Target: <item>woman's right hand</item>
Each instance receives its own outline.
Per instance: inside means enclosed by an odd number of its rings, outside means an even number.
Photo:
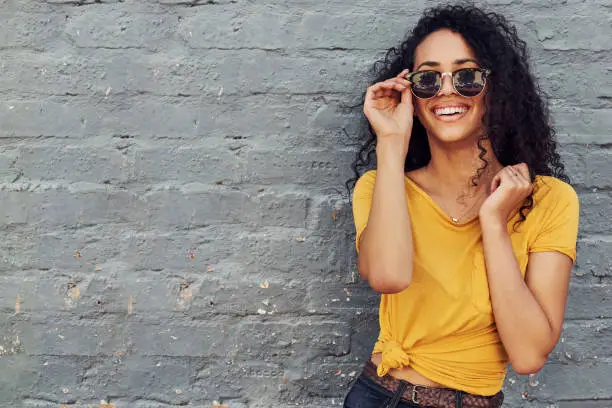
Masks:
[[[413,122],[413,111],[412,94],[410,88],[411,83],[404,76],[410,71],[406,69],[393,78],[374,84],[367,89],[364,106],[364,112],[374,131],[377,137],[378,143],[382,141],[399,139],[403,145],[404,155],[407,153],[408,145],[411,134]],[[397,142],[392,141],[392,143],[401,143]]]

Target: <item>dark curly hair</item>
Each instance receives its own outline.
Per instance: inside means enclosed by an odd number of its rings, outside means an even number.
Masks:
[[[458,5],[448,5],[427,9],[415,27],[401,44],[388,50],[385,57],[374,64],[372,71],[374,77],[372,84],[397,76],[404,69],[413,67],[415,49],[428,35],[440,29],[449,29],[461,35],[470,46],[483,67],[491,70],[488,83],[487,105],[483,117],[484,135],[478,140],[479,156],[482,164],[470,181],[475,187],[488,164],[486,157],[487,152],[481,141],[485,138],[489,139],[495,156],[504,167],[524,162],[529,166],[532,183],[536,175],[550,175],[569,182],[559,155],[556,151],[555,133],[549,122],[549,114],[545,98],[530,71],[526,43],[518,37],[516,29],[502,16],[493,12],[486,12],[471,4]],[[405,161],[405,172],[426,166],[431,158],[426,130],[415,116],[407,157]],[[361,146],[352,165],[355,176],[345,183],[349,193],[362,172],[370,167],[375,154],[376,137],[370,125],[364,120],[366,125],[365,142]],[[524,221],[533,204],[533,193],[525,201],[520,210],[521,221]]]

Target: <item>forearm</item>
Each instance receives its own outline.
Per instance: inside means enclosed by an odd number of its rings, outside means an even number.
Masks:
[[[359,270],[375,290],[385,293],[393,293],[405,289],[410,283],[412,275],[413,249],[412,232],[405,191],[404,170],[404,160],[402,153],[398,154],[396,145],[378,144],[377,149],[377,156],[378,162],[376,179],[371,208],[367,227],[361,237],[359,260]]]
[[[523,279],[517,260],[512,247],[510,236],[504,223],[482,221],[483,241],[488,281],[494,316],[498,332],[506,350],[513,368],[520,373],[529,373],[537,371],[544,363],[556,340],[549,320]]]

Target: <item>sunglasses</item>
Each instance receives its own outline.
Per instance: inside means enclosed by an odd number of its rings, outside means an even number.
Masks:
[[[428,99],[436,96],[442,87],[442,78],[447,75],[451,76],[454,89],[460,95],[466,97],[474,97],[479,95],[485,88],[487,76],[491,70],[479,68],[465,68],[450,72],[441,72],[430,70],[416,72],[407,74],[406,77],[412,84],[411,89],[413,94],[420,99]]]

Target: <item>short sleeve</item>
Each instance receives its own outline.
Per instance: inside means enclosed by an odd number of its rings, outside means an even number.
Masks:
[[[540,229],[529,249],[530,252],[547,252],[554,251],[562,253],[568,256],[575,262],[576,256],[576,244],[578,232],[579,216],[579,202],[578,197],[574,189],[569,185],[559,180],[555,180],[556,182],[546,201],[547,210],[542,213],[539,225]]]
[[[370,170],[361,176],[356,183],[353,194],[353,214],[356,231],[356,249],[359,253],[359,242],[361,235],[366,228],[371,208],[376,176],[376,170]]]

